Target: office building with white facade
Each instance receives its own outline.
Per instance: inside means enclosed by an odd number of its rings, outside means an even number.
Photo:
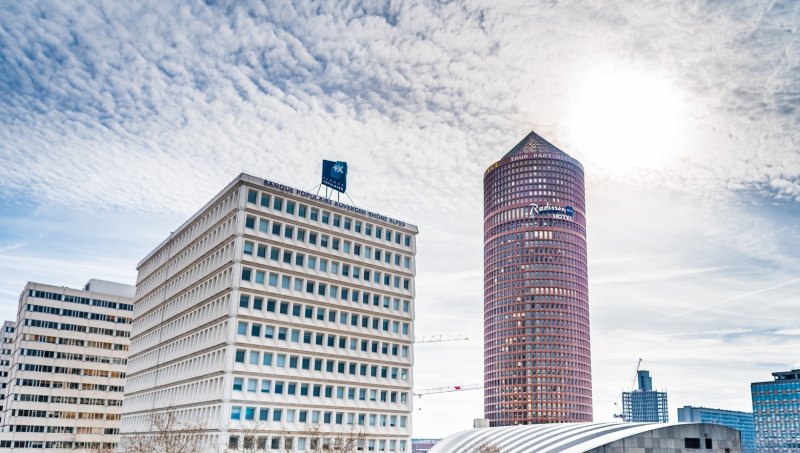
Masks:
[[[20,296],[14,340],[10,343],[11,355],[4,397],[0,450],[13,452],[86,452],[116,449],[119,438],[120,414],[124,390],[132,311],[133,286],[93,279],[82,290],[29,282]]]
[[[13,345],[16,327],[16,323],[12,321],[5,321],[2,328],[2,332],[0,335],[2,345],[0,348],[0,425],[2,425],[2,420],[5,404],[5,390],[7,386],[7,382],[13,350]]]
[[[413,225],[242,173],[139,263],[132,338],[122,422],[123,438],[153,435],[152,419],[160,414],[173,413],[181,426],[200,430],[205,452],[248,450],[305,451],[334,444],[349,432],[363,434],[363,451],[401,452],[411,450],[415,235],[419,230]]]

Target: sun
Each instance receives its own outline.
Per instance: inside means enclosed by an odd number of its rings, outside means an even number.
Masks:
[[[655,74],[632,68],[610,67],[587,75],[575,91],[568,108],[567,125],[571,143],[592,167],[607,174],[620,175],[664,169],[674,163],[684,150],[687,138],[687,118],[684,97],[681,91],[666,79]]]

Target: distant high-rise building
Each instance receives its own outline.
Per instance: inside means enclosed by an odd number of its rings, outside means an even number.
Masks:
[[[16,327],[16,323],[12,321],[5,321],[2,327],[2,332],[0,336],[2,339],[2,345],[0,351],[0,426],[2,426],[2,416],[4,415],[5,399],[5,394],[11,361],[13,354],[13,345]]]
[[[413,338],[416,226],[257,177],[241,174],[177,229],[139,263],[128,379],[122,417],[123,443],[159,435],[151,420],[173,416],[180,425],[202,429],[203,452],[335,450],[351,433],[364,436],[357,449],[365,451],[408,452],[411,448]]]
[[[726,426],[740,431],[741,437],[742,453],[756,453],[755,444],[755,434],[753,417],[753,413],[691,406],[685,406],[682,408],[678,408],[678,422],[697,423],[711,423]]]
[[[484,175],[484,377],[485,417],[492,426],[569,422],[587,422],[592,420],[592,397],[584,190],[584,172],[580,163],[532,131],[499,160],[488,168]]]
[[[751,383],[751,391],[755,431],[755,437],[756,447],[759,453],[787,453],[800,451],[800,368],[789,371],[772,373],[774,381]]]
[[[649,371],[643,370],[639,370],[637,374],[637,379],[639,388],[622,394],[623,410],[623,414],[625,422],[647,422],[668,423],[668,398],[666,392],[660,392],[653,389],[652,382]]]
[[[113,451],[118,445],[121,407],[123,399],[131,322],[133,286],[93,279],[81,290],[29,282],[20,296],[15,332],[5,323],[3,348],[12,348],[3,410],[0,449],[16,452],[85,452]],[[8,333],[14,335],[13,343],[5,343]]]

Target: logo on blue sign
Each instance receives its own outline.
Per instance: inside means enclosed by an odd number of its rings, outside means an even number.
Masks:
[[[347,162],[323,160],[322,177],[322,184],[340,192],[345,192],[346,190]]]

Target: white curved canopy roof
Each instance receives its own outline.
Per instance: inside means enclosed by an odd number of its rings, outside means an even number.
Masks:
[[[432,448],[428,453],[463,453],[477,450],[481,445],[488,444],[497,447],[504,453],[580,453],[631,436],[658,429],[680,425],[688,425],[685,423],[565,423],[559,424],[521,425],[515,426],[471,429],[454,434],[443,439]]]

